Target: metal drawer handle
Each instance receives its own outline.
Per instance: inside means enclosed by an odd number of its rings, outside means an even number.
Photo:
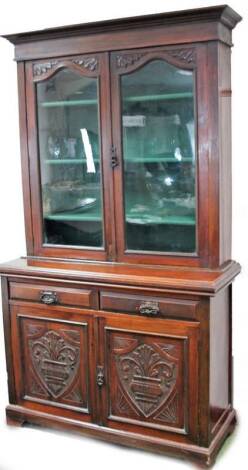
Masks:
[[[40,296],[40,301],[43,303],[48,305],[55,304],[59,301],[58,300],[56,293],[51,291],[41,291]]]
[[[147,316],[155,316],[159,314],[160,313],[159,304],[160,303],[156,302],[147,301],[140,304],[139,309],[140,314]]]

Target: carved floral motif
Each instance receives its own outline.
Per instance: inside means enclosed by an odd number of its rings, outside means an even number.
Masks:
[[[94,57],[86,57],[88,58],[73,59],[72,62],[76,64],[91,71],[95,71],[98,67],[98,59]]]
[[[180,61],[185,62],[189,64],[194,64],[195,62],[195,50],[192,48],[186,48],[184,49],[176,49],[166,50],[165,52],[172,57],[175,58]]]
[[[168,49],[161,51],[171,57],[176,59],[180,62],[194,65],[195,61],[195,50],[192,48],[184,48],[182,49]],[[147,51],[142,53],[134,53],[118,55],[116,57],[116,62],[117,68],[126,68],[133,65],[149,53]]]
[[[75,59],[69,60],[63,61],[65,60],[55,60],[43,63],[35,63],[33,66],[33,73],[34,77],[39,77],[47,73],[56,67],[61,67],[66,66],[66,63],[70,62],[77,65],[90,71],[94,71],[98,69],[99,63],[98,59],[94,57],[84,57]]]
[[[177,361],[171,356],[163,350],[159,349],[158,344],[154,347],[148,344],[143,344],[137,345],[137,342],[135,347],[133,347],[131,351],[122,353],[116,351],[115,359],[119,381],[124,393],[143,416],[149,417],[166,404],[167,400],[175,386],[178,372]]]
[[[37,339],[29,339],[29,346],[31,359],[35,370],[42,384],[49,393],[55,398],[57,398],[65,393],[75,378],[78,372],[80,357],[80,347],[74,344],[71,344],[70,337],[70,333],[68,330],[68,341],[61,334],[56,331],[49,330]],[[74,337],[79,341],[80,337],[79,332],[72,331]],[[65,335],[66,331],[63,332]]]
[[[157,420],[171,424],[175,424],[178,420],[178,419],[179,397],[177,392],[169,402],[170,403],[166,404],[162,411],[155,417]]]
[[[135,53],[131,54],[132,53],[128,54],[116,55],[116,60],[117,68],[126,68],[129,66],[134,64],[142,58],[146,53]]]
[[[46,73],[51,70],[59,64],[58,60],[53,60],[55,61],[52,61],[44,63],[35,63],[33,66],[33,73],[34,77],[38,77]]]

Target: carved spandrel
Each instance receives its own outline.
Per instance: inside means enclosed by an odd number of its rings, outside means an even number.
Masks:
[[[93,57],[89,57],[85,58],[80,58],[72,60],[72,62],[81,67],[87,69],[91,71],[94,71],[98,69],[99,63],[97,58]]]
[[[99,66],[99,61],[97,57],[89,57],[79,57],[75,59],[65,59],[48,61],[43,63],[33,63],[33,77],[37,78],[41,77],[54,69],[61,68],[75,64],[76,65],[83,69],[93,72],[97,70]]]
[[[175,59],[180,63],[194,66],[196,59],[195,48],[181,48],[179,49],[170,49],[158,50],[156,54],[165,54],[165,61],[167,56]],[[116,65],[118,69],[125,69],[129,67],[134,65],[140,61],[146,56],[150,54],[148,51],[147,52],[135,53],[130,53],[120,54],[116,56]],[[154,55],[154,61],[156,58]]]
[[[176,49],[166,50],[164,51],[165,53],[183,63],[192,64],[192,65],[195,64],[195,58],[196,60],[195,53],[195,49],[191,48],[185,48],[181,49]]]
[[[126,68],[131,65],[133,65],[146,55],[146,53],[131,53],[129,54],[125,54],[117,55],[116,58],[116,62],[117,68]]]
[[[45,74],[55,68],[59,63],[58,59],[53,61],[42,63],[35,63],[33,66],[33,73],[34,77],[39,77]]]

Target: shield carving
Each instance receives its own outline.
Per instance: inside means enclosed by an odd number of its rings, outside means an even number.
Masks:
[[[78,370],[80,357],[79,352],[79,347],[73,345],[66,341],[62,335],[55,331],[49,330],[44,335],[39,338],[34,340],[30,339],[29,342],[30,354],[33,366],[35,371],[38,376],[41,383],[53,398],[58,398],[63,395],[73,382],[77,374]],[[73,331],[74,335],[77,332]]]
[[[119,353],[115,355],[115,360],[120,384],[125,395],[142,415],[147,418],[157,411],[165,404],[175,387],[178,372],[177,359],[173,360],[173,357],[167,354],[166,347],[162,349],[158,347],[154,347],[148,344],[142,344],[137,346],[129,352],[126,349],[124,354]]]

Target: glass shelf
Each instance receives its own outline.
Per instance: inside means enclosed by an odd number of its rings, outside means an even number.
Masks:
[[[192,162],[192,157],[184,157],[183,156],[181,160],[179,160],[172,156],[173,157],[167,157],[162,155],[156,156],[154,156],[150,155],[152,156],[132,157],[127,157],[124,161],[131,163],[155,163],[159,162],[164,163],[175,163],[179,164],[183,163]],[[86,159],[78,158],[73,159],[69,158],[67,159],[60,158],[56,159],[48,159],[44,160],[44,163],[50,165],[60,165],[81,164],[85,164],[87,163]],[[99,158],[94,158],[94,163],[99,163]]]
[[[65,159],[62,158],[58,159],[48,159],[44,160],[44,163],[50,165],[60,165],[81,164],[85,164],[87,163],[86,159],[78,158],[73,159],[71,158]],[[99,163],[99,159],[94,159],[94,163]]]
[[[184,225],[195,226],[195,219],[192,215],[178,216],[171,215],[165,216],[161,216],[153,215],[149,212],[137,215],[127,212],[127,222],[131,224],[140,225],[146,224],[147,225],[162,225],[166,224],[173,225]],[[84,209],[80,208],[71,211],[60,213],[48,214],[44,215],[47,220],[62,221],[83,221],[96,222],[101,221],[100,211],[100,207],[95,207],[86,211]]]
[[[189,98],[193,96],[192,92],[182,92],[178,93],[154,94],[150,95],[132,96],[124,97],[124,102],[143,102],[152,101],[169,100],[173,100]],[[92,99],[78,99],[80,100],[46,101],[39,104],[43,107],[62,107],[67,106],[96,105],[98,100]]]

